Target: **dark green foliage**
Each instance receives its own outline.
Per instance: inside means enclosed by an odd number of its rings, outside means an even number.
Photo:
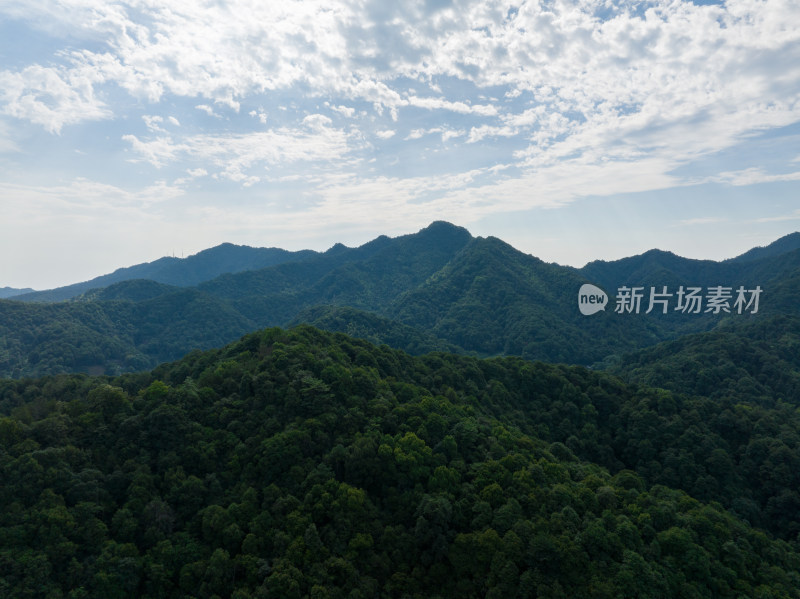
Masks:
[[[419,357],[301,325],[289,332],[269,328],[218,351],[197,352],[147,373],[108,378],[72,375],[0,382],[0,593],[5,597],[682,597],[800,597],[800,560],[795,533],[781,540],[746,523],[747,519],[783,534],[800,522],[790,491],[795,488],[798,418],[794,408],[728,405],[625,384],[618,378],[577,367],[553,366],[511,358],[484,360],[440,353]],[[701,498],[656,482],[694,472]],[[717,478],[719,488],[702,488],[703,471]],[[746,446],[740,466],[736,447]]]
[[[336,332],[340,332],[369,341],[376,345],[385,344],[414,355],[418,355],[435,351],[444,351],[454,353],[468,353],[461,348],[441,339],[423,329],[414,327],[368,312],[344,306],[316,306],[300,312],[290,324],[290,326],[306,323],[321,329]]]
[[[577,290],[586,279],[571,269],[549,264],[518,251],[496,238],[474,240],[446,266],[423,284],[403,295],[387,309],[389,315],[403,322],[417,326],[459,346],[483,355],[508,354],[556,362],[591,363],[613,352],[645,346],[664,338],[665,332],[652,327],[650,322],[643,319],[625,320],[615,317],[610,309],[588,320],[577,311]]]
[[[206,349],[228,343],[231,335],[241,335],[256,327],[253,323],[239,314],[225,302],[192,289],[182,289],[170,294],[157,294],[149,299],[46,304],[0,301],[0,372],[7,376],[17,377],[70,372],[115,373],[151,368],[160,362],[177,358],[194,348]],[[152,285],[144,284],[143,288],[152,290]]]
[[[444,223],[435,223],[419,233],[391,239],[382,236],[356,249],[335,246],[324,254],[302,255],[304,259],[260,270],[226,274],[197,288],[177,289],[151,281],[126,281],[104,289],[93,289],[73,302],[47,305],[30,302],[0,301],[0,375],[16,377],[79,371],[111,374],[153,367],[164,360],[174,360],[192,350],[217,347],[259,327],[283,324],[294,318],[301,309],[322,303],[376,309],[410,287],[416,286],[447,263],[471,238],[466,230]],[[390,333],[386,340],[401,341],[400,346],[419,352],[435,348],[457,350],[457,346],[432,338],[430,334],[399,323],[391,323],[398,333]]]
[[[773,406],[776,399],[800,405],[800,316],[776,316],[750,321],[737,322],[734,318],[712,331],[683,337],[626,356],[610,367],[610,371],[631,380],[655,387],[662,387],[673,391],[719,399],[731,398],[744,402]]]

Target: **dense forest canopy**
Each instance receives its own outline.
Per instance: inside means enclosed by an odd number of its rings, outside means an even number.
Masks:
[[[800,497],[800,414],[795,400],[749,401],[746,391],[714,399],[625,383],[615,376],[578,367],[533,363],[517,358],[484,359],[441,353],[419,356],[301,325],[293,330],[266,329],[219,350],[196,352],[150,371],[111,378],[68,375],[0,381],[0,595],[10,597],[600,597],[800,597]]]

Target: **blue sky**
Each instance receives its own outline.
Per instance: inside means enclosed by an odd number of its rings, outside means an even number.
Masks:
[[[541,259],[578,266],[594,259],[615,259],[657,247],[695,258],[726,259],[800,228],[800,6],[796,1],[668,2],[481,2],[446,0],[388,3],[382,0],[298,1],[4,0],[0,10],[0,286],[46,288],[75,282],[165,255],[188,255],[225,241],[248,245],[325,250],[337,241],[354,246],[382,234],[403,235],[441,219],[465,226],[475,235],[494,235]]]

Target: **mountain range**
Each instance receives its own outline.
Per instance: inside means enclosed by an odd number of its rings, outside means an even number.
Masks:
[[[531,359],[589,365],[614,363],[621,355],[687,334],[707,331],[730,321],[737,323],[777,315],[798,315],[796,297],[800,289],[800,235],[795,233],[729,261],[691,260],[659,249],[621,260],[592,262],[580,269],[547,263],[519,251],[497,238],[474,237],[465,229],[440,221],[416,233],[393,238],[382,236],[354,249],[337,244],[325,252],[290,252],[273,248],[250,248],[224,244],[185,259],[167,258],[117,271],[90,281],[48,291],[25,294],[0,302],[0,375],[22,376],[61,372],[113,373],[150,368],[163,361],[176,359],[192,350],[218,347],[258,328],[304,323],[357,335],[417,354],[437,350],[485,356],[516,355]],[[688,313],[672,309],[645,314],[650,287],[676,294],[680,286],[719,287],[763,289],[757,313]],[[586,282],[600,286],[610,297],[606,309],[588,317],[578,311],[577,290]],[[612,310],[618,290],[625,285],[644,289],[640,314]]]
[[[230,260],[221,275],[213,260],[187,274],[171,260],[172,280],[132,278],[81,290],[68,301],[44,301],[45,295],[0,301],[0,369],[0,401],[0,597],[233,597],[571,597],[659,599],[663,597],[800,597],[800,251],[797,234],[724,262],[690,260],[659,250],[613,262],[593,262],[580,269],[545,263],[494,238],[476,238],[461,228],[439,221],[413,235],[378,238],[356,249],[338,245],[323,253],[277,254],[279,262],[258,269]],[[694,314],[675,307],[693,287],[700,288],[704,309]],[[642,309],[627,311],[626,288],[642,290]],[[594,285],[590,313],[583,315],[579,288]],[[735,307],[738,286],[761,303]],[[648,311],[651,287],[670,308]],[[712,307],[728,286],[727,312]]]
[[[12,290],[14,298],[21,301],[54,302],[72,299],[89,290],[103,288],[120,282],[139,279],[148,280],[180,287],[192,286],[226,273],[232,273],[263,268],[284,262],[299,260],[315,255],[311,250],[292,252],[277,248],[256,248],[225,243],[185,258],[163,257],[155,261],[118,269],[111,273],[83,282],[44,291],[24,290]]]

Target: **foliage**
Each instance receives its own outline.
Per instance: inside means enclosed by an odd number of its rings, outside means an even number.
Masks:
[[[106,373],[110,374],[151,368],[162,361],[177,359],[193,348],[207,349],[229,342],[232,335],[240,336],[256,326],[223,302],[193,289],[184,289],[165,295],[159,295],[137,302],[126,300],[45,304],[0,301],[0,374],[16,377],[72,372]]]
[[[149,372],[112,378],[69,375],[0,382],[0,594],[9,597],[679,597],[800,597],[800,556],[794,536],[783,540],[753,527],[721,504],[755,486],[769,487],[775,509],[795,529],[800,518],[785,490],[796,488],[797,412],[787,407],[726,406],[626,384],[607,374],[510,358],[484,360],[448,354],[417,356],[303,326],[287,331],[271,329],[249,335],[221,350],[198,352]],[[723,485],[699,498],[654,482],[669,469],[696,471],[700,466],[715,472]],[[727,456],[708,445],[725,442],[731,450],[744,444],[755,481],[736,479],[734,452]],[[703,425],[713,433],[707,444]]]
[[[629,380],[674,391],[717,399],[733,398],[738,401],[773,406],[776,398],[797,405],[800,400],[800,316],[776,316],[739,323],[732,319],[720,327],[705,333],[690,335],[627,355],[617,363],[610,365],[609,370]]]
[[[444,351],[452,353],[468,353],[461,348],[419,328],[410,326],[372,313],[344,306],[316,306],[300,312],[289,325],[294,326],[304,323],[328,331],[345,333],[351,336],[367,340],[376,345],[385,344],[414,355],[419,355],[436,351]]]

